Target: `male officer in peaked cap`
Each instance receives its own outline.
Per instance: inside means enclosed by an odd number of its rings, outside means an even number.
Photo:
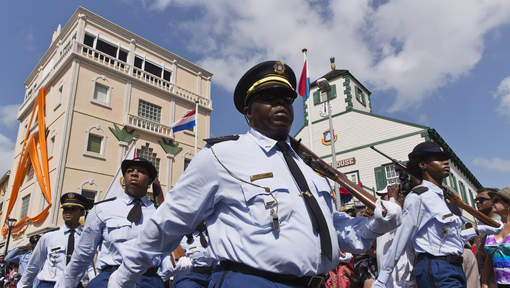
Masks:
[[[459,209],[453,206],[445,199],[442,181],[450,174],[449,158],[451,157],[438,143],[427,141],[417,145],[409,155],[408,169],[411,174],[421,181],[419,185],[414,187],[405,199],[402,217],[402,224],[397,229],[393,242],[384,258],[384,262],[378,276],[377,280],[371,287],[385,287],[390,280],[392,271],[407,245],[411,241],[416,256],[415,265],[413,273],[418,287],[466,287],[466,281],[462,266],[464,246],[465,242],[478,234],[496,234],[502,229],[502,225],[498,228],[479,224],[477,229],[473,228],[462,230],[463,222]]]
[[[335,267],[340,255],[340,250],[357,253],[369,248],[376,236],[394,228],[398,223],[401,211],[395,204],[385,203],[387,214],[383,219],[381,204],[377,205],[377,218],[351,218],[343,213],[335,212],[331,192],[331,187],[325,179],[319,176],[299,158],[289,145],[288,135],[293,119],[292,103],[296,97],[296,81],[294,73],[289,66],[279,61],[266,61],[251,68],[238,82],[234,95],[235,106],[246,118],[250,127],[248,133],[206,140],[208,145],[197,154],[158,210],[147,222],[135,245],[128,248],[121,266],[110,278],[109,287],[132,287],[153,258],[176,247],[185,234],[192,233],[199,222],[205,219],[209,235],[211,251],[221,263],[212,276],[210,287],[321,287],[324,280],[321,275]]]
[[[60,200],[63,211],[63,219],[66,224],[58,229],[44,234],[39,240],[32,253],[31,257],[19,283],[17,287],[33,287],[33,284],[36,279],[40,282],[36,287],[54,287],[56,281],[62,278],[65,268],[71,257],[75,248],[75,243],[77,243],[82,233],[82,228],[79,221],[80,217],[85,215],[85,211],[90,209],[93,206],[92,201],[77,193],[71,192],[62,195]],[[80,282],[80,278],[75,286]],[[91,265],[87,265],[86,268]]]
[[[76,287],[77,281],[84,275],[85,269],[92,262],[97,248],[100,247],[95,267],[101,272],[89,282],[88,288],[101,287],[106,287],[111,273],[117,269],[122,262],[125,246],[132,245],[125,241],[134,239],[140,232],[143,225],[155,211],[153,203],[146,198],[147,189],[157,176],[157,170],[151,162],[143,158],[137,158],[130,160],[124,160],[121,165],[125,186],[124,191],[120,191],[115,198],[108,199],[96,204],[87,217],[82,237],[65,272],[64,281],[58,284],[59,287]],[[159,257],[154,257],[146,268],[149,268],[137,284],[143,288],[163,287],[163,282],[157,274],[157,267],[161,262]]]

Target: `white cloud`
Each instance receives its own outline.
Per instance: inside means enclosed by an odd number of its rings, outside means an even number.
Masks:
[[[500,172],[510,172],[510,160],[507,160],[495,157],[493,158],[486,158],[478,157],[472,160],[473,165],[485,168],[489,170]]]
[[[348,69],[359,79],[370,84],[374,91],[391,90],[396,92],[396,98],[391,110],[400,110],[419,103],[431,93],[470,72],[481,59],[484,49],[485,35],[510,21],[510,1],[502,0],[494,1],[460,0],[453,1],[433,0],[424,1],[390,0],[376,7],[371,0],[309,1],[303,0],[274,1],[268,0],[237,1],[225,0],[207,1],[201,0],[142,0],[149,8],[164,11],[173,5],[190,8],[200,8],[200,16],[181,24],[179,28],[189,34],[187,49],[204,56],[197,62],[215,74],[214,82],[232,91],[242,73],[258,61],[269,59],[282,59],[287,62],[299,73],[302,63],[301,48],[308,47],[310,71],[313,79],[329,71],[328,57],[335,56],[338,69]]]
[[[0,134],[0,159],[5,159],[2,161],[0,161],[0,176],[8,170],[11,169],[12,159],[14,148],[14,142],[7,137],[2,134]]]
[[[16,123],[17,125],[17,119],[18,105],[5,105],[0,107],[0,124],[8,128],[13,128]]]
[[[498,86],[495,96],[497,98],[501,98],[498,110],[501,114],[508,116],[510,116],[510,76],[502,80]]]

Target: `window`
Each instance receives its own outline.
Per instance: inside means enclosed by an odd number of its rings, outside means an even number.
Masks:
[[[55,141],[55,136],[53,136],[49,139],[48,146],[48,158],[49,158],[53,157]]]
[[[63,96],[63,86],[62,84],[59,88],[56,96],[54,109],[56,109],[61,105]]]
[[[95,85],[93,99],[94,101],[102,104],[109,105],[109,87],[106,86],[102,84],[96,82]]]
[[[399,177],[399,173],[396,171],[395,166],[394,164],[384,165],[386,174],[387,185],[398,184],[400,183]]]
[[[86,198],[90,200],[95,201],[95,198],[97,191],[86,189],[82,189],[81,194]]]
[[[456,192],[460,192],[458,190],[457,182],[456,178],[454,174],[450,173],[449,178],[450,183],[450,187],[454,189]]]
[[[147,144],[141,147],[141,148],[136,150],[136,153],[137,157],[141,157],[144,158],[152,163],[159,172],[159,169],[160,159],[158,158],[156,153],[154,153],[152,148],[149,148],[149,143],[145,143]]]
[[[189,165],[191,161],[191,159],[187,158],[185,158],[184,161],[184,170],[186,170]]]
[[[98,154],[102,154],[102,148],[103,136],[97,135],[98,134],[89,133],[88,137],[87,150],[89,152],[97,153]]]
[[[96,50],[98,50],[102,52],[115,58],[117,55],[117,51],[118,47],[112,45],[106,42],[99,39],[98,39],[96,43]]]
[[[141,100],[139,102],[138,116],[158,123],[160,122],[161,114],[161,107],[158,106]]]
[[[114,58],[120,60],[127,63],[127,59],[128,51],[125,49],[121,48],[119,44],[110,43],[104,39],[100,39],[95,35],[90,34],[86,32],[83,43],[91,48],[95,49],[111,57],[106,57],[98,53],[94,53],[94,57],[98,58],[105,61],[113,64],[115,62]],[[87,52],[92,56],[93,51],[84,47],[82,51]],[[124,68],[124,64],[120,62],[120,67]]]
[[[30,181],[33,178],[34,174],[34,170],[31,164],[30,163],[26,173],[26,182]]]
[[[162,66],[155,63],[149,61],[143,57],[141,56],[135,56],[134,62],[134,66],[139,69],[143,69],[144,71],[149,73],[154,76],[161,78],[167,81],[171,81],[171,73],[172,73],[169,69],[162,67]],[[140,71],[135,72],[136,74],[141,75]]]
[[[327,93],[320,93],[320,90],[316,90],[313,94],[313,97],[314,105],[318,105],[322,103],[327,101],[326,94]],[[331,89],[327,94],[330,100],[336,98],[336,85],[330,85]]]
[[[366,105],[365,95],[363,91],[360,87],[356,87],[355,92],[355,96],[358,102],[362,104],[363,106],[367,106]]]
[[[20,219],[22,219],[27,216],[28,212],[30,198],[30,194],[27,195],[22,198],[22,203]]]
[[[351,172],[345,173],[346,177],[352,182],[356,184],[358,184],[359,180],[358,171],[353,171],[355,172]]]
[[[88,34],[85,34],[84,40],[84,44],[92,48],[94,47],[94,45],[95,37]]]

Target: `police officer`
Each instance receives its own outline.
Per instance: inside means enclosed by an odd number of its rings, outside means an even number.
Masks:
[[[79,239],[82,234],[82,228],[79,221],[80,217],[85,215],[85,211],[92,207],[92,201],[77,193],[71,192],[62,195],[60,200],[63,210],[63,217],[65,224],[56,230],[47,233],[42,236],[33,250],[32,255],[17,287],[32,287],[35,279],[39,281],[38,287],[54,287],[56,281],[62,277],[67,263],[68,263],[75,248],[75,244]],[[77,287],[81,278],[79,278],[75,287]]]
[[[209,235],[211,250],[221,263],[217,272],[213,272],[210,287],[320,287],[324,280],[321,275],[334,268],[338,262],[340,250],[358,253],[369,248],[376,236],[395,228],[400,218],[400,208],[395,204],[383,202],[388,214],[383,218],[381,202],[378,202],[374,218],[351,218],[344,213],[335,212],[331,192],[332,188],[325,179],[314,172],[292,149],[288,136],[293,120],[292,103],[296,97],[294,73],[290,67],[279,61],[267,61],[252,67],[238,82],[234,95],[235,107],[247,118],[250,130],[244,135],[207,139],[208,145],[197,154],[158,210],[147,222],[135,245],[128,247],[122,265],[110,278],[109,287],[132,287],[154,257],[177,246],[185,234],[191,233],[200,222],[205,219]]]
[[[118,193],[116,198],[111,198],[96,204],[87,217],[82,237],[65,272],[63,284],[58,287],[76,287],[78,280],[84,275],[85,269],[93,260],[96,250],[100,247],[95,267],[101,271],[89,284],[88,288],[106,287],[110,275],[122,263],[123,251],[124,247],[131,245],[128,240],[133,239],[140,233],[142,225],[155,211],[153,203],[146,198],[147,189],[157,175],[157,171],[153,164],[144,158],[137,158],[130,160],[124,160],[121,165],[125,186],[124,193]],[[163,282],[157,274],[157,267],[160,263],[160,257],[149,260],[148,270],[141,278],[137,287],[163,287]]]
[[[391,273],[409,241],[413,244],[416,257],[414,274],[418,287],[466,287],[466,281],[462,266],[462,256],[465,242],[479,233],[486,233],[491,234],[498,233],[503,227],[495,228],[485,225],[478,225],[477,229],[470,229],[462,230],[463,221],[457,208],[451,205],[445,198],[442,182],[450,173],[449,159],[450,155],[437,143],[427,141],[417,145],[409,155],[408,168],[413,176],[421,180],[421,184],[413,188],[406,198],[402,215],[402,223],[397,230],[393,241],[387,253],[384,257],[384,262],[377,280],[371,287],[386,287],[386,283],[391,280]]]
[[[6,255],[4,260],[5,262],[18,263],[18,273],[22,275],[23,274],[28,263],[30,259],[34,248],[38,242],[41,236],[37,234],[29,237],[29,244],[19,247],[17,247],[12,250]]]

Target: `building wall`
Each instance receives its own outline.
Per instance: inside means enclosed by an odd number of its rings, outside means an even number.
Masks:
[[[210,89],[211,73],[134,34],[83,8],[78,8],[69,21],[36,66],[25,83],[27,89],[18,113],[19,126],[11,172],[15,175],[34,100],[40,87],[46,87],[46,127],[49,154],[48,158],[53,205],[49,216],[40,224],[27,226],[26,230],[13,236],[14,243],[45,229],[63,224],[59,203],[60,193],[79,192],[84,189],[97,191],[96,200],[102,199],[119,167],[127,145],[114,130],[115,126],[137,136],[136,148],[149,147],[159,160],[159,179],[165,191],[173,185],[183,171],[185,159],[191,159],[194,154],[194,137],[197,132],[199,150],[205,143],[201,139],[209,137],[210,115],[212,108]],[[22,198],[30,194],[28,216],[35,216],[47,205],[35,176],[27,178],[21,187],[11,217],[20,218]],[[83,44],[87,34],[120,48],[129,53],[125,62]],[[197,118],[198,129],[172,134],[170,126],[195,106],[198,100],[199,106]],[[171,71],[171,80],[167,81],[134,67],[135,55]],[[135,122],[141,119],[138,110],[140,100],[159,106],[161,110],[159,123],[150,123],[146,120]],[[90,133],[103,137],[100,153],[86,151]],[[108,90],[109,101],[100,102],[93,99],[97,85],[104,85]],[[168,154],[160,144],[163,140],[178,145],[182,150],[175,155]],[[11,191],[14,177],[10,178],[8,191]],[[5,207],[10,199],[8,194],[4,202]],[[147,123],[154,125],[148,129]]]

